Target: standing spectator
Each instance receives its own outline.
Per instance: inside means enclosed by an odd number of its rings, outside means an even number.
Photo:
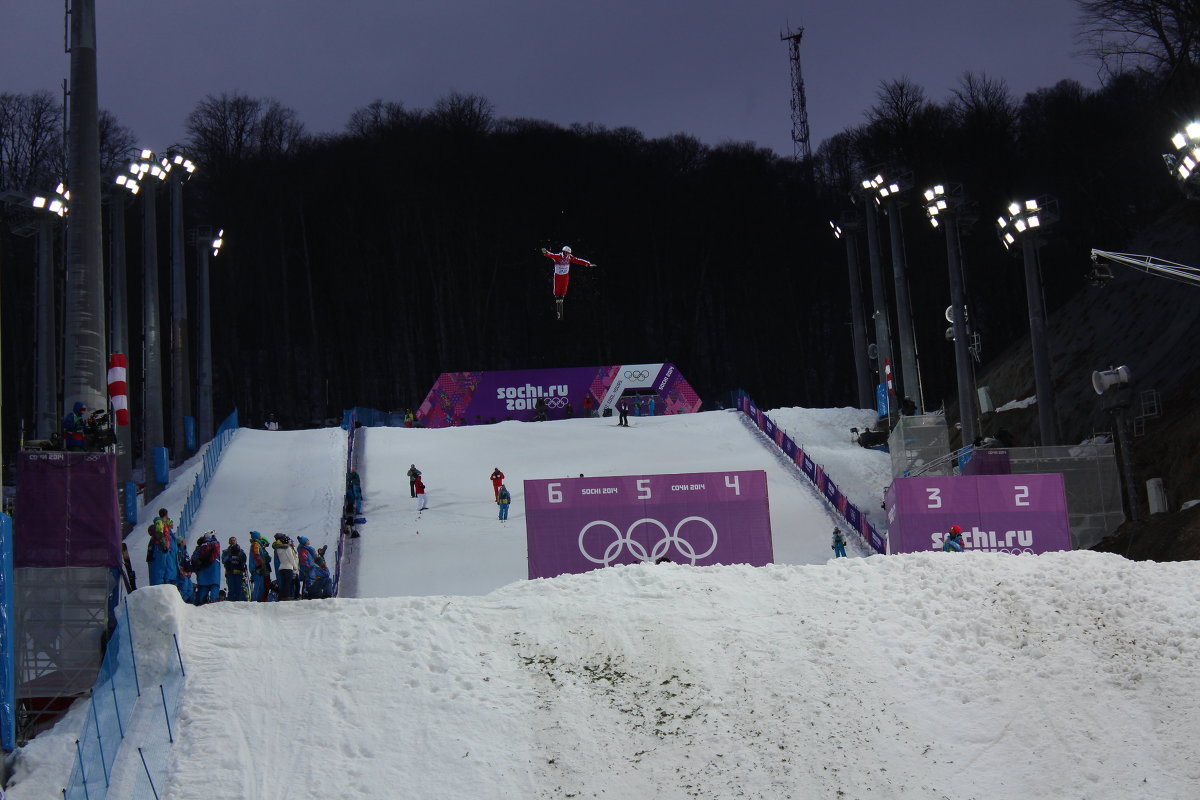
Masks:
[[[64,417],[62,423],[64,443],[67,450],[84,450],[86,446],[85,431],[85,425],[86,421],[84,415],[86,408],[85,404],[80,401],[76,401],[71,412],[67,413]]]
[[[409,428],[413,428],[415,423],[415,417],[410,408],[406,408],[404,414],[404,427]]]
[[[952,525],[944,542],[942,549],[945,552],[963,552],[964,548],[961,529],[958,525]]]
[[[504,481],[505,475],[496,467],[490,477],[494,490],[495,499],[499,500],[499,493]]]
[[[548,417],[548,410],[544,398],[538,397],[535,403],[534,421],[546,421]]]
[[[297,553],[289,538],[284,533],[275,533],[275,540],[272,545],[276,562],[276,574],[279,576],[277,594],[279,601],[287,601],[295,599],[296,575],[299,565],[299,561]]]
[[[231,601],[245,601],[247,597],[247,574],[248,560],[246,552],[241,548],[235,536],[228,539],[227,547],[220,559],[224,568],[227,588],[227,598]]]
[[[410,484],[410,496],[414,498],[416,497],[416,491],[415,487],[417,481],[422,474],[420,470],[415,467],[415,464],[410,464],[410,468],[407,472]]]
[[[574,413],[573,406],[569,400],[565,402],[564,413],[564,419],[573,419]]]
[[[642,396],[638,403],[638,407],[637,416],[647,415],[648,405],[648,399],[646,396]]]
[[[176,578],[174,583],[186,603],[192,603],[194,599],[194,584],[192,578],[193,568],[185,541],[180,538],[176,538]]]
[[[361,514],[363,497],[362,493],[360,477],[356,471],[351,471],[348,476],[348,493],[354,504],[354,509],[356,514]]]
[[[220,589],[221,569],[220,547],[214,531],[209,531],[199,537],[192,558],[192,563],[196,578],[196,586],[194,598],[194,604],[198,606],[217,601]]]
[[[502,483],[498,489],[497,498],[497,503],[499,506],[499,521],[503,522],[507,521],[511,500],[511,496],[507,488]]]
[[[656,398],[653,395],[648,398],[648,416],[653,417],[655,413],[655,402]]]
[[[311,546],[308,537],[299,536],[297,540],[299,546],[298,551],[299,577],[302,588],[301,595],[306,597],[310,595],[314,576],[313,571],[316,565],[316,549]]]
[[[318,549],[313,569],[313,578],[308,597],[315,599],[321,599],[331,597],[333,593],[333,589],[331,575],[324,557],[328,545],[324,545]]]
[[[629,427],[628,419],[629,403],[628,398],[622,397],[617,404],[619,416],[618,426]]]
[[[269,413],[264,426],[266,430],[275,431],[279,431],[279,424],[274,413]]]
[[[159,585],[165,583],[175,583],[177,570],[177,559],[174,551],[175,547],[173,536],[173,523],[166,515],[166,509],[160,509],[159,516],[146,528],[150,539],[147,550],[147,559],[150,585]]]
[[[271,581],[271,556],[268,542],[262,534],[256,531],[250,531],[250,554],[249,565],[252,572],[251,586],[252,590],[252,602],[267,602]]]
[[[845,548],[846,540],[840,528],[835,526],[832,535],[832,549],[834,550],[835,558],[846,557],[846,552]]]
[[[583,401],[584,417],[591,418],[594,414],[594,402],[589,391],[585,396]]]
[[[427,508],[427,501],[426,488],[420,477],[417,477],[415,484],[416,497],[418,501],[418,511],[419,513]]]

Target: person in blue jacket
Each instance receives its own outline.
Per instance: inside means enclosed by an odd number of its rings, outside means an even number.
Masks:
[[[846,540],[844,535],[840,528],[835,526],[832,535],[832,549],[834,550],[835,558],[846,557],[846,550],[845,548]]]
[[[209,531],[198,538],[195,550],[192,555],[192,564],[196,578],[195,605],[202,605],[217,601],[219,596],[222,570],[221,549],[214,531]]]
[[[299,546],[297,551],[299,566],[299,578],[301,585],[301,596],[309,596],[312,586],[317,555],[316,549],[310,543],[308,537],[300,536],[296,539]]]
[[[507,521],[511,499],[511,494],[504,484],[501,484],[497,493],[497,503],[499,507],[499,521]]]
[[[942,549],[945,552],[963,552],[964,549],[961,528],[957,525],[952,525],[944,542]]]
[[[246,553],[240,546],[236,537],[231,536],[228,540],[228,545],[221,557],[221,563],[224,568],[227,588],[227,600],[234,601],[247,601],[247,582],[248,558]]]
[[[194,585],[192,577],[193,567],[186,543],[182,538],[175,536],[176,569],[175,580],[171,582],[176,586],[185,602],[192,603],[194,599]]]

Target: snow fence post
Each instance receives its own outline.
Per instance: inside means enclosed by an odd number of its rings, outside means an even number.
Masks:
[[[140,697],[140,684],[136,661],[136,657],[132,635],[132,627],[129,612],[127,599],[125,605],[125,610],[130,647],[130,652],[135,682],[135,687],[138,697]]]
[[[157,793],[141,747],[137,747],[138,751],[153,794],[154,794],[155,800],[159,800]]]
[[[173,734],[171,728],[168,709],[165,698],[165,692],[161,683],[160,686],[160,695],[162,700],[168,733],[169,738],[169,742],[173,744]]]

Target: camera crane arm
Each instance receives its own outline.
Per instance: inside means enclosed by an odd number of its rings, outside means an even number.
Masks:
[[[1120,263],[1146,273],[1195,286],[1200,286],[1200,269],[1170,261],[1142,255],[1122,253],[1091,249],[1091,258],[1097,269],[1093,274],[1102,279],[1112,277],[1110,271],[1106,276],[1101,270],[1107,272],[1107,262]]]

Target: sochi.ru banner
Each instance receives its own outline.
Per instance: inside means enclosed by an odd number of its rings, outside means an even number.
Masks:
[[[585,572],[605,566],[656,561],[663,558],[675,563],[702,565],[743,563],[758,566],[772,563],[773,556],[766,472],[746,471],[542,480],[524,481],[529,573],[530,579]]]
[[[887,491],[888,534],[890,553],[901,553],[940,550],[950,526],[957,525],[962,529],[964,550],[1031,554],[1072,549],[1062,474],[997,475],[897,478]]]

